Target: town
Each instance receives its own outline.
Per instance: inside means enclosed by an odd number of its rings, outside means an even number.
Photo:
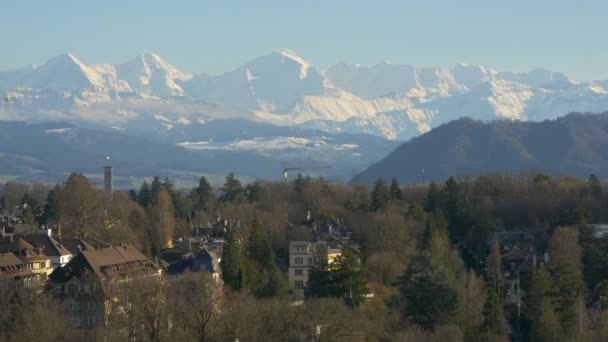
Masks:
[[[39,183],[5,182],[1,193],[0,288],[2,340],[191,341],[330,340],[334,341],[401,340],[519,340],[554,341],[572,339],[597,340],[608,336],[608,223],[605,207],[608,194],[603,184],[592,175],[588,180],[552,177],[542,174],[513,176],[491,175],[404,186],[378,178],[374,186],[336,184],[300,175],[291,181],[242,183],[230,173],[221,189],[214,189],[203,176],[192,191],[176,190],[170,180],[157,177],[132,190],[113,189],[112,168],[107,166],[103,185],[98,187],[81,174],[73,173],[64,182],[53,187]]]

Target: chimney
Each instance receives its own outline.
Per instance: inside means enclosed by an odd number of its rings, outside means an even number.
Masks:
[[[79,244],[78,243],[77,249],[78,253],[81,253],[82,251],[82,246]]]

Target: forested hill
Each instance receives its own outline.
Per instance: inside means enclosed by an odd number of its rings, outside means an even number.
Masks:
[[[418,183],[422,181],[443,180],[451,176],[477,175],[490,172],[513,173],[529,171],[541,171],[552,174],[566,174],[584,177],[594,174],[601,178],[608,178],[608,111],[600,114],[571,114],[557,119],[540,122],[516,122],[500,121],[485,123],[466,118],[450,122],[430,131],[403,144],[385,158],[358,175],[353,179],[353,183],[365,183],[370,184],[379,177],[390,180],[393,176],[402,183]]]

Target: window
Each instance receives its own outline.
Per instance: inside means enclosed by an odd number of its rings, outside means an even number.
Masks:
[[[77,316],[72,316],[68,319],[68,323],[74,327],[79,327],[80,325],[80,318]]]
[[[93,315],[89,316],[88,317],[88,326],[90,327],[94,327],[96,324],[96,317]]]
[[[295,264],[303,264],[303,257],[296,257],[295,260]]]
[[[83,284],[83,292],[89,294],[87,293],[91,293],[90,285],[88,284]]]
[[[308,262],[309,264],[313,264],[313,257],[308,257]]]
[[[304,287],[304,284],[302,280],[298,280],[296,281],[295,282],[295,286],[298,287]]]
[[[96,303],[94,301],[90,301],[88,304],[88,308],[90,311],[94,311],[96,306]]]
[[[303,269],[295,269],[295,275],[298,276],[302,276],[303,274]]]
[[[64,285],[56,285],[55,290],[56,293],[58,294],[62,294],[64,291]]]
[[[80,310],[80,302],[78,300],[74,299],[73,298],[70,302],[70,310],[72,311],[76,311]]]
[[[76,296],[78,292],[79,289],[77,288],[79,287],[78,284],[71,284],[67,285],[67,292],[72,296]]]

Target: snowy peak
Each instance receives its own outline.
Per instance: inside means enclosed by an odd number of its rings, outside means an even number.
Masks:
[[[541,68],[537,68],[529,72],[525,73],[502,72],[497,74],[497,78],[524,83],[534,87],[557,88],[564,88],[574,84],[567,76],[562,73],[548,70]]]
[[[84,64],[76,57],[70,53],[65,53],[52,58],[43,64],[34,68],[20,80],[22,86],[45,89],[79,90],[94,87],[103,87],[103,82],[99,74]]]
[[[282,57],[287,58],[299,64],[300,64],[300,73],[299,77],[301,81],[306,78],[307,76],[307,71],[312,65],[311,63],[305,60],[292,51],[287,49],[283,49],[283,50],[278,53],[282,56]]]
[[[144,95],[163,96],[184,96],[184,91],[178,82],[192,79],[192,75],[181,71],[168,63],[156,54],[145,50],[142,54],[127,63],[115,66],[118,78],[123,80],[130,85],[132,89]]]
[[[450,70],[455,80],[459,83],[466,86],[469,89],[478,85],[484,82],[488,82],[494,80],[496,77],[497,72],[494,70],[480,65],[458,64]]]

